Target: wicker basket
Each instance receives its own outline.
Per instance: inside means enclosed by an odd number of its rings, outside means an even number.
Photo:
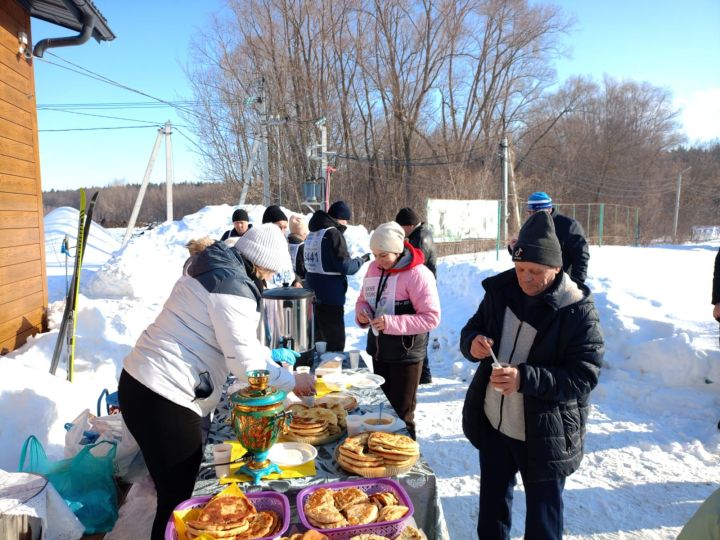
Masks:
[[[300,491],[297,496],[296,503],[298,515],[301,522],[306,528],[319,530],[331,540],[347,540],[359,534],[375,534],[394,539],[403,529],[407,520],[411,518],[414,512],[414,508],[409,496],[402,486],[397,481],[387,478],[361,479],[327,483],[306,488]],[[409,509],[405,516],[397,520],[331,529],[318,529],[309,522],[304,512],[305,500],[315,491],[322,488],[337,490],[350,487],[359,489],[370,495],[377,492],[390,491],[396,495],[400,504],[405,506]]]
[[[277,513],[280,517],[280,528],[275,531],[271,536],[261,538],[256,540],[270,540],[274,538],[282,536],[289,527],[291,512],[288,498],[283,493],[269,492],[265,492],[247,493],[246,495],[258,511],[264,511],[271,510]],[[213,497],[208,495],[195,497],[182,502],[174,510],[185,510],[203,506]],[[165,540],[177,540],[178,536],[174,521],[172,514],[165,529]]]

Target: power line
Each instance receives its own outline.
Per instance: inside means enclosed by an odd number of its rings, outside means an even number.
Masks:
[[[156,127],[157,126],[112,126],[110,127],[104,127],[82,128],[73,128],[51,129],[43,129],[37,130],[40,132],[59,132],[82,131],[109,130],[132,129],[144,129]]]
[[[136,119],[123,117],[119,117],[106,115],[95,114],[71,110],[59,109],[47,109],[47,111],[54,112],[61,112],[71,114],[93,117],[112,119],[119,120],[130,121],[142,123],[152,124],[158,126],[162,126],[165,122],[158,122]]]

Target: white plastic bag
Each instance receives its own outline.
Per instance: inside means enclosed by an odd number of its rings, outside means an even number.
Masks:
[[[117,450],[115,460],[116,475],[124,481],[132,482],[148,473],[138,445],[134,438],[123,421],[121,413],[108,416],[96,417],[87,408],[72,422],[72,426],[68,429],[65,439],[65,449],[64,453],[66,458],[76,455],[84,447],[81,443],[85,431],[99,433],[98,442],[104,440],[112,441],[117,443]]]

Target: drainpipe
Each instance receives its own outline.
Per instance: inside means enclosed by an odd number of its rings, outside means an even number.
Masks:
[[[76,36],[57,38],[49,38],[42,40],[36,44],[33,50],[34,57],[42,58],[46,50],[50,48],[71,46],[75,46],[83,44],[88,41],[92,34],[95,27],[96,16],[83,10],[83,27],[80,33]]]

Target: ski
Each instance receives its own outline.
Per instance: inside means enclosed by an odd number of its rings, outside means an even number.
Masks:
[[[79,292],[79,288],[82,268],[82,264],[92,222],[93,211],[99,192],[95,192],[90,201],[84,219],[84,225],[82,233],[82,240],[80,244],[80,250],[79,254],[80,260],[79,270],[76,278],[74,295],[72,303],[72,323],[68,325],[72,329],[69,339],[69,350],[67,376],[68,381],[72,382],[74,374],[75,344],[76,343],[77,313],[77,305]]]
[[[50,373],[55,374],[59,365],[62,353],[66,345],[69,353],[68,372],[68,380],[72,380],[72,364],[74,360],[74,345],[75,319],[77,300],[77,296],[79,292],[79,282],[85,248],[89,234],[90,225],[92,221],[92,212],[99,193],[94,193],[86,212],[86,195],[85,190],[81,188],[77,239],[76,244],[76,257],[72,277],[66,298],[65,306],[51,362]]]

